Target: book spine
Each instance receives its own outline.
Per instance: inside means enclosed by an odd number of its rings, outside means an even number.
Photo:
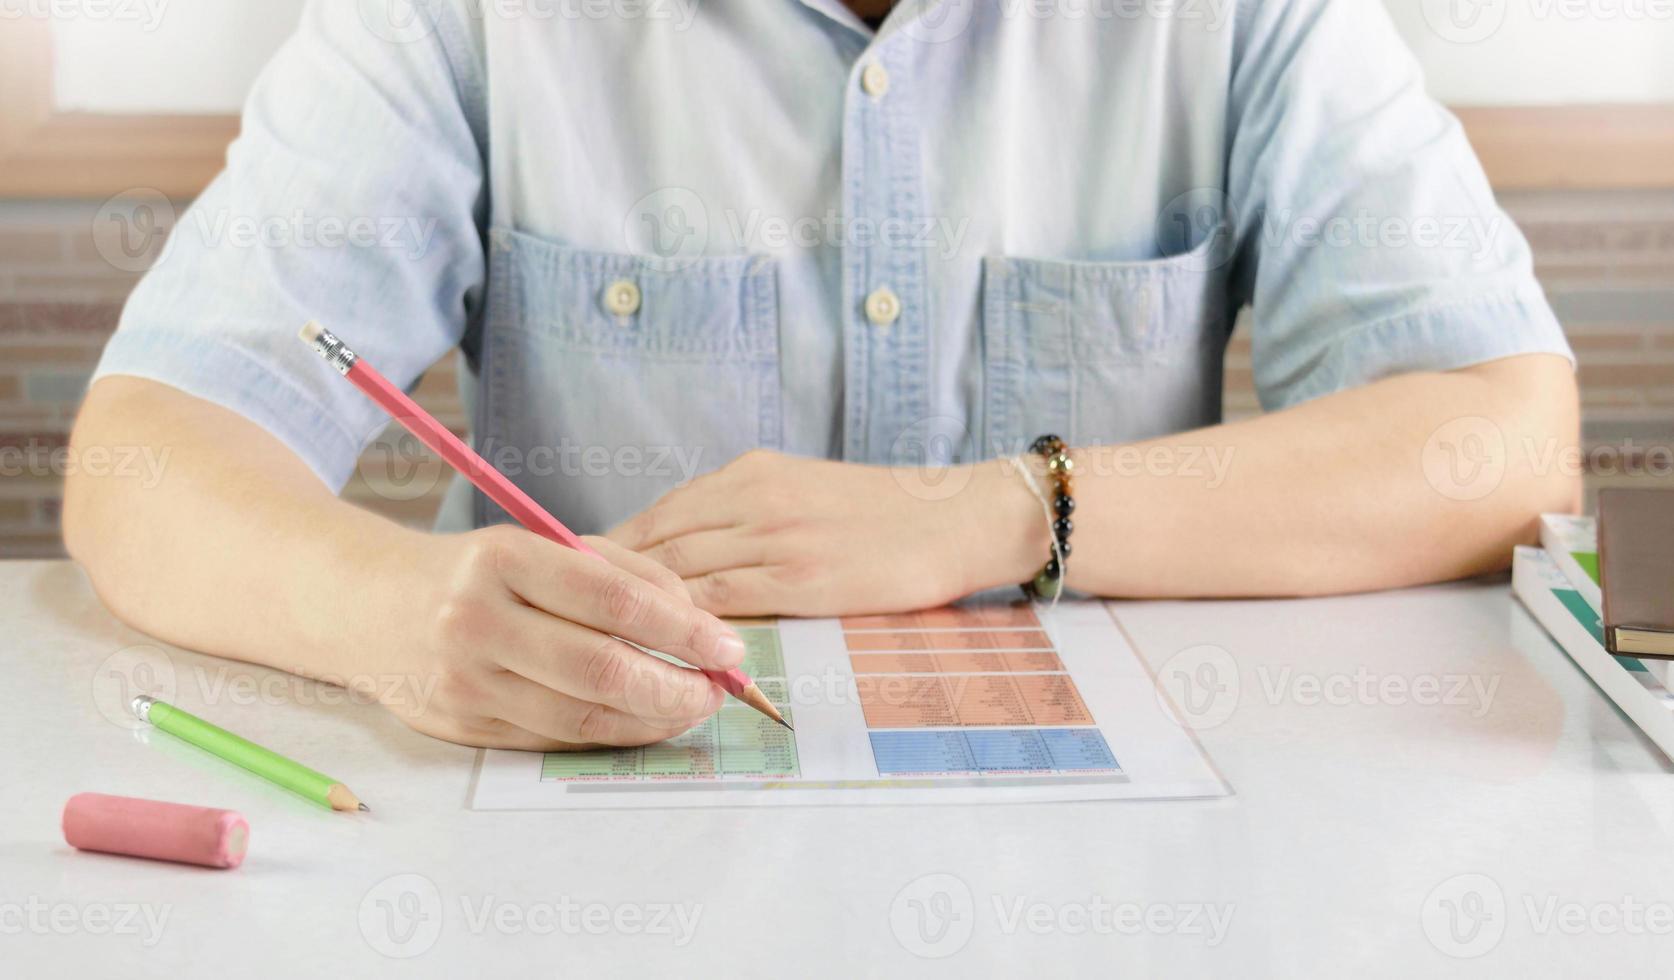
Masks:
[[[1569,589],[1569,583],[1552,560],[1540,549],[1517,547],[1514,557],[1513,590],[1527,610],[1576,665],[1670,758],[1674,761],[1674,706],[1661,682],[1647,675],[1648,684],[1633,676],[1634,672],[1607,652],[1589,628],[1560,599],[1555,589]]]

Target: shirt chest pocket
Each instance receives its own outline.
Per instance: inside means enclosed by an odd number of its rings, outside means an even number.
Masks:
[[[1220,417],[1224,350],[1230,326],[1221,235],[1212,235],[1192,252],[1150,262],[1086,262],[1000,257],[985,259],[983,293],[985,441],[990,453],[1004,455],[1022,451],[1035,436],[1052,431],[1076,446],[1127,442],[1214,424]]]
[[[477,432],[486,457],[562,520],[581,531],[600,531],[646,507],[665,492],[753,447],[778,448],[781,441],[777,277],[773,259],[752,255],[676,260],[572,249],[518,231],[492,231]],[[478,498],[475,517],[479,524],[504,519],[488,501]]]

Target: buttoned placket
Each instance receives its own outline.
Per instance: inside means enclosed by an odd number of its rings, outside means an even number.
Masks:
[[[854,461],[924,463],[922,443],[909,435],[928,416],[929,324],[926,254],[914,230],[924,226],[926,193],[921,165],[918,125],[911,90],[913,41],[898,30],[873,41],[852,67],[845,97],[841,206],[847,233],[842,236],[845,367],[844,457]]]

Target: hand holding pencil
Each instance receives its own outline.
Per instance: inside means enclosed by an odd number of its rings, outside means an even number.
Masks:
[[[715,711],[723,690],[783,725],[783,717],[741,669],[744,647],[734,632],[685,598],[677,579],[649,560],[595,538],[596,546],[579,538],[325,329],[310,323],[300,335],[340,372],[536,536],[504,528],[487,528],[469,535],[472,552],[458,562],[448,628],[466,633],[499,629],[499,635],[455,636],[459,642],[504,647],[507,663],[493,674],[497,702],[508,725],[528,735],[574,744],[638,744],[668,737]],[[509,612],[524,625],[515,638],[505,635],[506,615],[469,615],[470,610],[493,603],[499,589],[525,608]],[[664,651],[699,668],[702,673],[680,669],[635,647]],[[506,747],[533,748],[511,732],[499,742]]]

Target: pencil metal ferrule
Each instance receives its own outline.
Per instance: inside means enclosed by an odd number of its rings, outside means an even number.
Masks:
[[[332,365],[340,374],[347,375],[357,360],[357,356],[343,341],[328,330],[321,327],[317,337],[312,341],[314,349]]]
[[[149,714],[156,699],[143,695],[139,695],[132,699],[130,706],[134,714],[142,721],[150,723]]]

